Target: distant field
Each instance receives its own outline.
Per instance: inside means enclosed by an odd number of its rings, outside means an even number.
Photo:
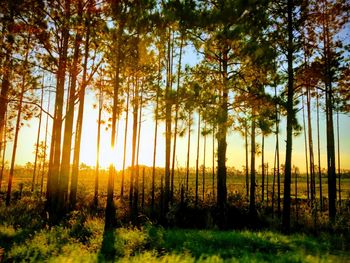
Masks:
[[[245,181],[245,175],[241,172],[237,171],[235,172],[229,171],[227,178],[227,187],[229,195],[239,194],[244,196],[246,192]],[[85,168],[80,171],[79,178],[79,187],[78,191],[88,194],[92,194],[94,189],[95,175],[95,170],[92,168]],[[23,183],[24,190],[31,186],[32,178],[32,170],[22,168],[15,171],[13,183],[14,190],[19,189],[19,185]],[[214,200],[213,191],[213,181],[211,169],[207,169],[205,177],[205,201]],[[307,198],[307,193],[306,174],[298,175],[297,190],[298,198]],[[182,184],[185,186],[186,178],[186,174],[184,169],[180,169],[175,172],[174,183],[175,191],[178,195]],[[350,177],[343,177],[341,180],[341,199],[350,199]],[[100,170],[99,177],[99,191],[101,195],[105,195],[107,188],[108,170]],[[145,194],[147,198],[151,189],[152,168],[145,167]],[[267,179],[265,176],[265,201],[266,199],[267,188],[271,202],[273,175],[270,171]],[[190,195],[194,196],[195,192],[195,170],[191,169],[189,177],[189,189]],[[261,180],[262,182],[261,174],[257,174],[256,179],[256,197],[258,202],[261,201]],[[117,198],[120,194],[122,172],[119,171],[115,180],[115,194]],[[327,178],[324,174],[322,177],[322,191],[323,197],[327,198],[328,192]],[[200,201],[203,199],[203,186],[202,169],[199,173],[199,185],[198,192]],[[162,168],[156,168],[156,188],[160,188],[161,177],[163,170]],[[125,189],[129,188],[129,182],[131,171],[129,169],[125,171]],[[7,190],[7,170],[2,181],[1,191]],[[295,179],[293,174],[292,180],[291,191],[292,197],[295,197]],[[319,181],[317,175],[316,182],[316,195],[319,199]],[[139,178],[139,186],[141,189],[142,183],[142,167],[140,167]],[[283,175],[281,175],[281,197],[283,194]],[[275,188],[275,195],[277,195],[277,179],[276,177]],[[44,192],[46,185],[46,177],[44,180]],[[214,183],[214,188],[216,192],[216,177]],[[41,172],[37,183],[40,184]],[[337,179],[337,192],[338,190],[338,177]],[[128,190],[124,191],[128,194]]]

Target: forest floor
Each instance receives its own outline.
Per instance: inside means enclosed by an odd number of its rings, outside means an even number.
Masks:
[[[153,224],[147,220],[143,221],[140,227],[136,228],[121,218],[127,214],[124,206],[117,200],[118,228],[104,233],[104,221],[105,193],[107,176],[101,176],[99,208],[98,216],[92,214],[89,207],[93,196],[93,171],[88,170],[82,173],[78,195],[79,211],[73,211],[58,225],[49,227],[47,215],[44,208],[44,198],[40,197],[39,188],[33,194],[30,190],[31,174],[25,173],[16,177],[11,207],[4,206],[5,193],[0,193],[0,262],[142,262],[337,262],[350,262],[350,223],[349,216],[350,178],[343,178],[342,183],[343,213],[339,213],[336,222],[329,226],[327,212],[317,213],[315,217],[311,216],[312,212],[304,201],[300,198],[299,217],[299,225],[293,229],[293,234],[286,235],[279,232],[280,221],[259,206],[264,225],[260,225],[260,221],[253,224],[255,228],[247,229],[247,218],[243,216],[239,220],[239,214],[245,215],[246,206],[244,195],[244,176],[230,176],[229,181],[229,198],[236,208],[231,218],[242,222],[243,226],[238,227],[232,222],[234,230],[221,231],[216,229],[215,224],[204,225],[205,230],[196,229],[166,228]],[[197,210],[191,210],[193,222],[186,226],[191,227],[205,221],[202,214],[198,214]],[[300,178],[298,186],[298,196],[305,196],[305,178]],[[212,201],[211,190],[208,190],[208,196],[201,212],[206,212]],[[179,209],[173,216],[186,217]],[[312,226],[317,219],[317,228]],[[21,182],[24,190],[19,190]],[[257,191],[257,199],[261,195]],[[118,179],[115,187],[118,189]]]
[[[0,204],[0,254],[5,262],[338,262],[350,262],[350,237],[338,232],[305,233],[296,233],[289,235],[285,235],[277,231],[269,230],[228,230],[224,231],[216,230],[180,229],[174,228],[168,229],[149,223],[137,228],[127,225],[105,232],[103,218],[91,216],[87,213],[75,211],[60,225],[49,227],[39,212],[43,206],[36,206],[31,198],[24,198],[9,208]]]

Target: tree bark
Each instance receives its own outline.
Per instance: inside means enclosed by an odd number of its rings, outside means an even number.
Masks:
[[[307,199],[310,200],[310,192],[309,175],[308,158],[307,140],[307,136],[305,120],[305,107],[304,98],[304,94],[302,91],[302,105],[303,111],[302,109],[303,117],[303,125],[304,139],[305,157],[306,176],[307,178]]]
[[[124,140],[123,159],[123,166],[122,170],[121,187],[121,199],[123,199],[124,195],[124,189],[125,171],[126,155],[127,141],[128,127],[129,111],[130,89],[130,84],[128,81],[127,86],[127,101],[126,110],[125,125],[124,136]]]
[[[159,55],[158,62],[158,72],[157,87],[156,102],[155,117],[155,121],[154,140],[153,158],[152,171],[152,184],[151,203],[151,210],[152,214],[154,213],[155,197],[155,173],[156,161],[157,145],[158,125],[158,118],[159,98],[160,89],[161,75],[161,57],[159,52],[158,57]]]
[[[222,58],[222,78],[223,84],[221,92],[220,101],[218,123],[218,131],[217,135],[218,145],[218,163],[217,186],[217,203],[219,210],[220,221],[219,223],[221,228],[226,228],[226,219],[227,192],[226,179],[227,175],[226,164],[226,156],[227,144],[226,140],[227,134],[228,108],[228,53],[229,49],[224,45]]]
[[[249,156],[248,149],[248,127],[247,120],[245,120],[245,124],[244,126],[245,130],[244,134],[245,138],[245,167],[246,191],[246,197],[248,201],[249,199],[249,166],[248,161],[249,163],[249,159],[248,154]]]
[[[293,55],[294,51],[293,42],[293,0],[287,0],[287,19],[288,41],[287,55],[288,65],[288,74],[287,107],[287,128],[286,135],[287,133],[285,167],[284,192],[283,209],[282,224],[285,231],[288,232],[290,231],[290,207],[291,203],[290,200],[291,180],[292,146],[293,125],[294,113],[293,107],[294,91],[294,83],[293,60]]]
[[[254,111],[253,113],[251,127],[251,164],[250,171],[251,169],[250,178],[250,199],[249,212],[251,216],[256,216],[256,212],[255,195],[255,185],[256,187],[255,180],[255,174],[256,176],[255,167],[255,156],[256,152],[255,137],[255,130],[256,124]]]
[[[181,69],[182,56],[183,42],[183,35],[181,35],[181,38],[179,56],[178,68],[177,77],[177,86],[176,90],[175,107],[175,113],[174,134],[173,151],[172,158],[171,179],[170,201],[173,202],[174,188],[174,177],[175,169],[176,149],[177,137],[178,121],[179,101],[179,89],[180,85]]]
[[[200,112],[198,112],[198,120],[197,137],[197,146],[196,163],[196,167],[195,190],[195,204],[197,207],[198,203],[198,197],[199,179],[199,158],[200,140],[200,121],[201,115],[200,117]]]
[[[32,180],[32,184],[31,189],[32,193],[34,191],[36,174],[36,170],[38,155],[39,147],[40,135],[41,131],[42,113],[43,100],[44,92],[44,77],[43,79],[42,88],[40,104],[41,110],[40,108],[39,123],[37,137],[36,144],[35,157],[33,173]]]
[[[262,202],[264,201],[264,197],[265,191],[264,192],[265,184],[265,171],[264,154],[264,136],[265,138],[263,131],[262,133],[262,160],[261,158],[262,164],[261,163],[262,167],[262,172],[261,170],[262,174]]]
[[[99,172],[100,152],[100,147],[101,127],[101,120],[103,105],[103,94],[102,87],[100,87],[99,101],[98,118],[97,137],[97,142],[96,159],[95,176],[95,180],[94,199],[94,205],[96,209],[98,206],[98,198],[99,178]]]
[[[74,110],[75,106],[76,91],[76,87],[78,71],[78,65],[80,57],[80,46],[82,37],[78,31],[75,36],[74,47],[73,62],[71,70],[71,82],[69,86],[69,95],[65,119],[64,136],[63,140],[62,155],[60,175],[59,184],[59,198],[58,202],[61,210],[63,211],[67,210],[68,200],[68,187],[70,170],[72,141],[73,133]],[[81,20],[82,14],[82,3],[78,1],[78,19]]]
[[[66,73],[69,38],[69,23],[68,19],[70,16],[70,0],[66,0],[64,3],[64,13],[65,17],[62,26],[62,46],[60,50],[58,67],[57,72],[57,77],[55,107],[55,115],[52,128],[52,141],[51,146],[52,156],[50,153],[50,158],[47,191],[47,206],[51,223],[58,223],[57,220],[63,215],[61,198],[59,196],[59,173],[61,161],[61,136],[63,117],[64,85],[65,86]]]
[[[86,28],[84,48],[85,50],[83,66],[83,70],[82,83],[79,91],[78,92],[79,105],[77,118],[76,125],[75,136],[74,151],[72,171],[69,200],[70,202],[70,208],[72,209],[75,207],[76,201],[78,181],[79,171],[80,156],[81,140],[83,121],[84,112],[85,92],[86,87],[87,83],[87,67],[89,55],[90,39],[90,24],[88,23]]]
[[[320,138],[319,121],[319,95],[317,91],[316,103],[317,113],[317,134],[318,160],[318,168],[319,186],[319,194],[321,211],[323,211],[323,202],[322,185],[322,179],[321,166],[320,149]]]

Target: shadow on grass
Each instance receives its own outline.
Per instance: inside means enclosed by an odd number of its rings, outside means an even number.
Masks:
[[[113,262],[116,255],[115,241],[116,235],[116,231],[113,229],[107,229],[109,230],[104,230],[102,243],[101,248],[98,254],[98,262]]]
[[[225,259],[235,258],[238,259],[255,259],[259,261],[266,261],[270,262],[275,261],[298,261],[303,259],[304,252],[317,257],[322,257],[324,253],[329,253],[329,247],[323,245],[314,240],[308,238],[304,240],[303,236],[296,236],[292,237],[270,232],[254,232],[244,231],[240,232],[230,231],[219,231],[167,230],[164,234],[163,248],[169,252],[173,252],[177,254],[188,252],[197,259],[215,256]]]
[[[13,233],[6,232],[2,232],[0,229],[0,247],[4,248],[6,254],[6,251],[10,250],[13,245],[16,244],[21,244],[25,242],[26,242],[26,240],[32,236],[35,232],[34,230],[21,230],[17,231],[13,230]]]

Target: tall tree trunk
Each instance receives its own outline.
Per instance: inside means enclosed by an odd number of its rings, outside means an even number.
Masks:
[[[212,144],[212,184],[213,198],[215,201],[215,125],[213,125],[213,129]]]
[[[134,80],[133,99],[133,104],[132,102],[133,108],[133,122],[132,143],[132,148],[131,169],[130,183],[129,194],[129,200],[130,210],[132,213],[133,209],[132,211],[133,205],[132,207],[134,191],[135,170],[135,166],[137,146],[137,142],[138,122],[138,117],[139,101],[138,92],[139,94],[138,87],[138,80],[137,76],[135,82]]]
[[[139,175],[140,171],[139,166],[140,143],[140,139],[142,123],[142,114],[143,92],[143,88],[141,85],[141,93],[139,105],[138,127],[137,136],[137,141],[136,160],[136,169],[137,167],[136,175],[134,183],[134,195],[133,208],[134,220],[138,214],[138,210],[139,192]]]
[[[272,207],[272,218],[274,215],[275,199],[275,188],[276,178],[277,170],[276,166],[277,160],[277,143],[275,149],[274,161],[273,174],[272,191],[272,196],[271,200],[272,204],[271,209]]]
[[[304,94],[302,91],[302,103],[303,123],[304,140],[305,156],[305,165],[306,169],[307,183],[307,199],[310,200],[310,190],[309,175],[308,158],[307,140],[307,136],[305,120],[305,107],[304,98]]]
[[[256,214],[255,194],[255,172],[255,156],[256,152],[255,135],[255,130],[256,124],[254,111],[253,109],[253,113],[251,127],[251,164],[250,171],[251,169],[250,178],[250,199],[249,212],[251,216],[255,216]]]
[[[297,175],[297,169],[295,166],[294,170],[295,182],[295,198],[296,214],[296,221],[298,221],[298,217],[299,213],[298,208],[298,190],[297,192],[298,188]]]
[[[334,136],[333,117],[333,108],[334,102],[332,86],[332,74],[331,65],[329,33],[328,22],[328,16],[327,3],[325,0],[324,3],[323,30],[324,47],[325,71],[325,82],[326,94],[325,98],[326,110],[326,120],[327,128],[326,126],[327,148],[327,158],[328,188],[328,192],[329,214],[330,221],[334,221],[336,214],[336,185],[335,150]]]
[[[163,202],[164,200],[164,208],[163,213],[166,213],[168,211],[168,207],[170,195],[170,164],[171,142],[171,107],[172,109],[171,100],[171,92],[172,88],[171,83],[171,66],[172,68],[171,59],[171,29],[169,29],[167,59],[167,76],[165,94],[165,104],[166,102],[165,111],[165,167],[165,188]]]
[[[81,140],[83,121],[84,110],[85,92],[86,87],[87,83],[87,67],[89,55],[90,39],[90,25],[88,22],[85,35],[84,52],[85,52],[84,57],[83,68],[82,83],[78,92],[79,105],[77,118],[76,125],[75,136],[74,151],[72,171],[71,181],[70,188],[70,195],[69,197],[70,205],[71,210],[75,207],[76,201],[78,181],[79,171],[80,156]]]
[[[179,56],[178,68],[177,77],[177,86],[176,90],[175,107],[175,113],[174,134],[173,151],[172,158],[171,179],[170,201],[173,202],[174,188],[174,177],[175,169],[176,149],[177,137],[178,121],[179,101],[179,92],[181,73],[181,69],[183,42],[183,35],[181,35],[181,38]]]
[[[245,167],[246,191],[246,197],[248,201],[249,199],[249,166],[248,161],[249,163],[249,159],[248,154],[249,156],[248,149],[248,122],[246,119],[244,125],[245,130],[244,134],[245,138]]]
[[[101,127],[101,120],[103,105],[103,94],[102,87],[100,87],[99,101],[98,118],[97,137],[97,142],[96,159],[95,176],[95,180],[94,199],[94,205],[96,209],[98,206],[98,198],[99,178],[99,172],[100,152],[100,147]]]
[[[142,192],[141,207],[142,212],[144,212],[145,196],[145,166],[143,166],[142,175]]]
[[[123,159],[122,175],[121,182],[121,199],[123,199],[124,193],[124,189],[125,171],[126,155],[127,143],[128,125],[129,114],[129,110],[130,92],[130,84],[128,81],[127,86],[127,101],[126,110],[125,125],[124,136],[124,140]]]
[[[266,207],[268,207],[269,203],[269,169],[268,171],[269,167],[268,163],[266,163]]]
[[[262,167],[262,172],[261,170],[262,174],[262,203],[264,200],[264,196],[265,190],[264,192],[265,184],[265,171],[264,154],[264,136],[265,138],[263,131],[262,133],[262,160],[261,158],[262,164],[261,163]]]
[[[227,174],[226,165],[226,156],[227,144],[226,140],[227,134],[228,107],[228,54],[229,48],[224,44],[222,55],[223,53],[222,68],[222,76],[223,84],[220,96],[219,115],[218,120],[218,131],[217,135],[218,145],[218,163],[217,186],[217,202],[219,210],[220,222],[219,221],[220,227],[225,228],[226,226],[226,219],[227,190],[226,181]]]
[[[63,211],[67,210],[68,198],[68,187],[70,170],[72,141],[73,129],[74,113],[76,93],[76,87],[78,72],[78,65],[80,58],[80,46],[82,38],[78,30],[75,37],[74,47],[73,62],[71,70],[71,76],[69,88],[69,96],[67,106],[65,121],[64,134],[62,152],[61,168],[60,172],[59,187],[59,199],[58,201],[60,209]],[[83,7],[82,2],[78,1],[78,20],[81,20]]]
[[[21,89],[20,93],[17,116],[16,124],[15,129],[15,133],[13,145],[13,149],[12,154],[11,163],[8,181],[8,185],[6,197],[6,206],[9,206],[11,199],[12,183],[13,179],[15,162],[17,149],[19,132],[21,124],[21,120],[22,108],[24,94],[25,90],[26,78],[26,73],[24,73],[22,77]],[[26,67],[27,63],[28,55],[29,51],[27,49],[27,52],[24,64]]]
[[[316,101],[317,105],[316,104],[317,112],[317,138],[318,156],[318,168],[319,186],[319,193],[321,212],[323,209],[323,202],[322,185],[322,179],[321,166],[320,149],[320,138],[319,121],[319,95],[317,91]]]
[[[190,158],[190,154],[191,136],[191,112],[189,112],[188,129],[187,147],[187,153],[186,170],[186,196],[188,196],[189,190],[189,174],[190,166],[189,168]]]
[[[294,47],[293,44],[293,0],[287,0],[287,19],[288,41],[287,53],[288,67],[288,72],[287,109],[287,128],[286,135],[287,139],[286,144],[286,152],[284,180],[284,190],[283,211],[282,222],[284,230],[288,232],[290,231],[290,208],[291,204],[290,200],[291,184],[291,179],[292,147],[292,143],[294,111],[293,107],[294,91],[294,83],[293,60]]]
[[[156,100],[155,117],[155,121],[154,140],[153,158],[152,171],[152,179],[151,208],[152,216],[154,212],[155,200],[155,173],[156,161],[157,145],[158,125],[158,118],[159,98],[160,89],[161,75],[161,56],[162,55],[158,54],[158,69],[157,88]]]
[[[8,95],[10,88],[10,83],[13,67],[12,55],[13,47],[13,42],[7,40],[7,47],[5,51],[5,56],[3,64],[2,73],[3,71],[2,78],[0,98],[0,157],[3,150],[5,152],[3,144],[5,139],[4,139],[6,116],[8,101]],[[5,31],[5,26],[11,35],[11,28],[13,27],[14,19],[14,4],[10,1],[8,1],[9,13],[4,15],[5,22],[4,23],[4,29]],[[11,39],[10,37],[6,39]]]
[[[25,56],[24,61],[24,71],[22,77],[21,87],[19,100],[17,117],[15,131],[15,135],[13,144],[13,148],[9,175],[8,182],[8,186],[6,198],[6,206],[10,205],[11,197],[12,183],[14,172],[14,170],[16,155],[18,140],[19,132],[21,124],[21,119],[23,100],[24,95],[25,91],[26,83],[27,72],[25,72],[28,65],[29,50],[31,38],[30,34],[27,39],[27,43]]]
[[[307,99],[308,127],[309,150],[310,159],[309,157],[310,164],[310,186],[311,200],[314,201],[316,196],[315,185],[315,172],[314,161],[313,142],[312,134],[311,113],[311,94],[310,87],[308,87],[307,90]]]
[[[44,90],[44,75],[43,77],[42,88],[40,104],[40,108],[39,123],[37,136],[36,145],[35,156],[34,167],[33,171],[32,182],[31,191],[33,192],[34,190],[36,174],[36,170],[38,155],[39,147],[40,135],[41,131],[42,113],[43,102]]]
[[[6,150],[7,142],[6,138],[7,134],[7,130],[6,132],[7,126],[6,124],[7,120],[7,114],[5,114],[4,129],[3,147],[3,151],[2,156],[0,154],[2,160],[1,162],[0,179],[0,191],[1,193],[2,182],[4,173],[5,163]],[[3,139],[1,138],[0,138],[1,141]]]
[[[116,126],[117,112],[119,104],[119,93],[120,83],[121,51],[121,47],[122,43],[121,40],[123,32],[124,25],[124,21],[121,21],[117,30],[116,55],[116,63],[114,83],[113,98],[112,118],[111,137],[111,147],[114,153],[115,152],[116,142],[115,144],[116,138]],[[113,198],[114,198],[114,181],[116,173],[115,167],[113,163],[111,163],[109,169],[108,183],[107,190],[107,200],[105,214],[105,230],[111,229],[114,223],[115,219],[115,213],[116,211]]]
[[[197,146],[196,163],[196,170],[195,187],[195,205],[198,205],[198,197],[199,179],[199,157],[200,139],[200,120],[201,116],[200,115],[200,110],[198,113],[198,120],[197,137]]]
[[[41,178],[40,193],[41,196],[43,192],[44,177],[45,173],[45,166],[47,155],[47,147],[48,129],[48,125],[49,115],[47,114],[46,118],[45,131],[44,148],[44,153],[43,166]],[[50,108],[51,94],[49,90],[48,103],[47,110],[48,114],[50,112]]]
[[[206,165],[206,122],[204,122],[204,133],[203,137],[204,141],[203,154],[203,162],[202,179],[202,196],[203,202],[204,204],[205,196],[205,181]]]
[[[338,171],[338,185],[339,201],[339,205],[341,208],[341,175],[340,158],[340,144],[339,127],[339,108],[337,111],[337,153]]]
[[[276,117],[276,161],[277,185],[277,206],[278,216],[282,215],[281,214],[281,196],[280,169],[280,165],[279,146],[279,108],[277,104],[275,105]],[[277,86],[275,86],[275,95],[277,98]],[[275,184],[275,177],[274,179],[274,186]]]
[[[51,149],[52,155],[50,153],[50,159],[48,176],[47,193],[47,206],[51,222],[56,223],[59,218],[63,216],[61,206],[59,195],[59,177],[61,158],[61,136],[63,117],[64,91],[66,76],[67,59],[68,55],[69,33],[69,22],[68,20],[70,16],[70,0],[66,0],[64,3],[64,10],[65,20],[62,26],[62,46],[60,52],[57,73],[57,77],[55,107],[55,111],[53,125]]]

